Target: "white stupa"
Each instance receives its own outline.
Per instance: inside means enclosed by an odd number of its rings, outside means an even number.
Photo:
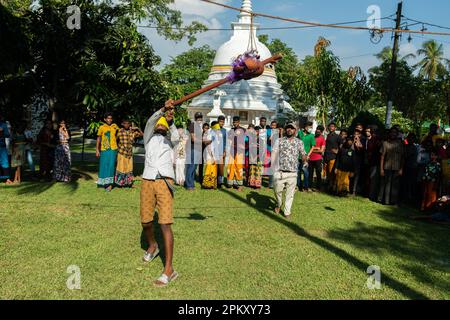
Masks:
[[[189,116],[191,120],[196,112],[202,112],[205,120],[217,120],[218,115],[226,115],[226,127],[230,127],[233,116],[240,116],[242,125],[247,125],[251,123],[258,124],[259,118],[265,116],[268,120],[275,119],[283,121],[288,117],[296,118],[295,112],[288,102],[280,85],[277,81],[274,65],[266,65],[265,72],[260,77],[246,81],[242,80],[233,84],[225,84],[217,89],[196,97],[188,107]],[[217,51],[209,77],[205,82],[204,87],[224,78],[232,71],[231,64],[235,58],[249,49],[251,26],[251,15],[246,12],[242,12],[238,15],[239,21],[232,23],[233,34],[230,40],[222,45]],[[272,56],[268,48],[257,39],[256,32],[260,24],[253,23],[254,42],[262,60],[266,59]],[[248,11],[252,11],[252,0],[243,0],[242,9]]]

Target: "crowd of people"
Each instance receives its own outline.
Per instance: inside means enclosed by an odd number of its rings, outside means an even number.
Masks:
[[[181,126],[175,127],[173,100],[169,101],[149,118],[144,131],[132,126],[129,120],[123,120],[120,127],[113,123],[113,116],[107,113],[97,133],[96,154],[99,160],[98,186],[110,192],[113,187],[132,187],[134,179],[133,172],[133,143],[142,136],[145,149],[145,164],[140,191],[140,210],[141,222],[148,247],[143,256],[144,262],[151,262],[160,252],[154,235],[153,224],[156,209],[163,238],[166,257],[163,273],[153,282],[157,286],[164,286],[177,278],[178,274],[173,267],[173,235],[171,227],[173,220],[174,184],[182,186],[189,191],[195,191],[197,181],[203,189],[233,188],[240,192],[245,188],[260,189],[264,187],[272,189],[277,203],[274,211],[290,219],[292,213],[291,209],[296,192],[326,192],[337,196],[358,195],[386,205],[397,205],[404,203],[435,214],[414,217],[434,221],[450,222],[450,145],[437,126],[432,123],[428,134],[420,140],[413,132],[405,135],[397,125],[383,133],[376,125],[357,124],[353,129],[337,128],[336,123],[329,123],[327,128],[319,124],[314,130],[312,122],[303,123],[300,129],[298,123],[289,122],[282,126],[275,120],[268,124],[266,118],[261,117],[257,125],[251,124],[244,128],[238,116],[233,117],[232,129],[224,129],[225,117],[221,116],[211,123],[205,122],[201,113],[196,113],[187,130]],[[1,178],[8,183],[20,183],[22,166],[27,162],[34,173],[34,166],[32,153],[34,144],[40,146],[40,175],[58,181],[70,182],[71,164],[69,143],[71,135],[64,121],[60,121],[55,131],[52,121],[46,121],[35,142],[25,121],[12,127],[0,117],[0,156]],[[13,181],[10,176],[10,167],[16,168]]]
[[[113,123],[113,117],[111,113],[107,113],[104,118],[104,124],[99,127],[97,134],[96,155],[99,160],[99,168],[97,185],[110,192],[113,187],[129,188],[133,186],[134,177],[133,170],[133,145],[136,139],[143,136],[143,132],[140,128],[131,126],[131,122],[126,119],[121,122],[121,128]]]
[[[292,205],[296,191],[312,192],[317,191],[329,192],[341,196],[349,194],[366,196],[383,204],[397,204],[401,201],[414,201],[419,194],[421,209],[426,210],[436,203],[440,212],[432,215],[430,219],[448,219],[449,197],[437,198],[438,193],[448,187],[448,181],[445,171],[440,168],[450,163],[450,158],[438,158],[447,154],[447,146],[437,133],[437,126],[432,125],[429,133],[419,145],[412,133],[405,137],[396,125],[384,136],[376,127],[359,124],[352,131],[341,129],[338,134],[335,123],[330,123],[327,130],[319,125],[313,133],[313,123],[307,122],[300,131],[295,123],[287,123],[282,129],[274,120],[268,127],[266,118],[261,118],[260,123],[243,128],[238,117],[234,117],[232,129],[228,131],[224,128],[225,117],[221,117],[210,123],[204,122],[202,114],[197,112],[187,132],[181,127],[177,129],[174,123],[173,101],[169,99],[164,106],[149,118],[144,134],[145,156],[145,166],[140,196],[140,212],[142,228],[149,247],[144,251],[143,261],[151,263],[160,252],[154,233],[155,210],[161,228],[166,256],[163,273],[153,282],[157,286],[166,286],[177,278],[178,274],[173,267],[173,234],[171,226],[173,222],[174,183],[182,185],[189,191],[195,190],[195,176],[204,189],[215,189],[224,186],[240,191],[245,187],[260,189],[263,184],[263,177],[267,176],[267,187],[273,188],[277,204],[274,211],[290,220]]]
[[[71,152],[70,147],[71,133],[63,119],[57,123],[47,120],[35,139],[28,124],[25,120],[12,125],[0,117],[0,180],[9,185],[22,183],[23,166],[28,165],[32,180],[64,182],[70,182],[72,178],[71,165]],[[112,123],[112,115],[108,113],[105,117],[105,124],[99,127],[96,148],[96,155],[100,160],[98,186],[110,191],[113,186],[122,187],[131,187],[134,181],[132,152],[133,144],[136,138],[143,136],[143,132],[139,128],[131,127],[131,122],[127,120],[122,121],[122,128]],[[35,171],[35,164],[33,154],[39,149],[39,172]]]
[[[240,125],[240,117],[234,116],[231,130],[224,129],[225,117],[221,116],[215,121],[205,122],[201,113],[196,113],[186,130],[180,125],[177,129],[178,140],[174,146],[175,183],[184,187],[189,191],[195,190],[195,181],[199,182],[202,188],[215,189],[224,186],[240,191],[245,187],[257,189],[264,187],[275,189],[274,180],[277,171],[274,161],[274,149],[291,128],[295,128],[294,138],[301,141],[302,149],[295,162],[295,184],[290,183],[288,187],[300,192],[327,192],[338,196],[355,195],[367,197],[373,201],[390,205],[406,204],[418,207],[423,211],[431,210],[439,197],[450,194],[450,149],[446,138],[438,133],[439,127],[432,123],[428,134],[420,140],[413,132],[405,135],[397,125],[384,133],[375,126],[358,124],[350,131],[344,128],[338,129],[334,123],[329,123],[327,128],[320,125],[313,130],[313,123],[305,122],[300,129],[293,123],[283,127],[275,120],[268,123],[266,117],[261,117],[257,125],[251,124],[246,128]],[[35,140],[27,122],[23,121],[11,126],[9,122],[0,119],[0,178],[8,184],[21,183],[22,167],[28,165],[33,178],[69,182],[71,178],[71,157],[69,143],[71,135],[64,120],[59,122],[56,130],[53,122],[48,119]],[[97,185],[110,192],[113,187],[131,187],[134,181],[133,168],[133,145],[137,139],[144,136],[143,131],[126,120],[122,121],[120,127],[113,123],[113,116],[107,113],[97,133],[96,156],[100,159]],[[35,173],[33,153],[39,147],[39,174]],[[289,192],[288,200],[294,193]]]
[[[53,121],[47,120],[44,126],[35,139],[28,122],[22,121],[12,124],[0,115],[0,168],[1,172],[0,177],[7,184],[20,184],[22,180],[23,169],[25,165],[28,165],[33,180],[39,179],[50,180],[54,179],[55,181],[66,182],[70,181],[71,173],[70,169],[71,163],[71,158],[69,145],[70,133],[64,120],[59,122],[55,131]],[[39,148],[39,173],[36,172],[33,155],[37,148]]]
[[[241,127],[239,117],[233,117],[233,125],[229,133],[224,127],[225,118],[221,117],[210,123],[204,122],[202,114],[198,112],[187,130],[178,127],[180,141],[175,148],[176,183],[191,191],[195,189],[195,179],[204,189],[213,189],[225,186],[240,191],[245,187],[258,189],[264,186],[274,189],[274,178],[277,170],[274,164],[273,148],[288,136],[289,129],[295,128],[294,137],[302,142],[302,146],[305,157],[298,155],[295,172],[296,182],[291,188],[299,192],[325,192],[340,196],[355,195],[366,197],[373,201],[387,205],[395,205],[406,204],[418,207],[423,211],[431,211],[439,196],[449,194],[450,182],[450,149],[446,138],[438,132],[439,127],[432,123],[429,133],[420,140],[414,133],[404,134],[398,124],[383,133],[376,125],[357,124],[351,131],[345,128],[338,129],[335,123],[329,123],[327,127],[320,125],[313,131],[313,122],[306,122],[299,130],[296,124],[290,123],[283,128],[274,120],[268,126],[266,118],[262,117],[258,125],[251,124],[246,128]],[[201,143],[201,149],[193,147]],[[201,130],[201,136],[194,133]]]

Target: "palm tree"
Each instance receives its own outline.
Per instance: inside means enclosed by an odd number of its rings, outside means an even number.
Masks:
[[[324,49],[330,46],[331,44],[331,42],[327,39],[323,37],[319,37],[319,38],[314,48],[315,57],[318,57],[322,51]]]
[[[419,67],[419,75],[424,78],[430,80],[436,79],[439,75],[443,75],[445,72],[445,63],[449,63],[448,59],[444,58],[444,54],[443,45],[438,43],[434,40],[430,40],[422,43],[422,48],[417,51],[417,55],[425,57],[414,67]]]
[[[393,51],[391,47],[384,47],[380,53],[374,55],[376,57],[383,62],[391,62],[392,60],[393,55],[392,53]],[[413,54],[408,54],[399,58],[401,59],[399,60],[405,60],[417,57]]]

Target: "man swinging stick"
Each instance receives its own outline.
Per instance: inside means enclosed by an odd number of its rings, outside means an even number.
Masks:
[[[233,83],[243,79],[248,80],[260,76],[264,71],[264,65],[274,63],[281,59],[281,55],[276,55],[263,61],[259,61],[259,56],[253,52],[240,55],[233,63],[233,70],[227,77],[208,86],[202,88],[176,101],[170,100],[166,101],[165,106],[153,114],[147,122],[144,134],[145,156],[145,166],[140,198],[141,206],[140,210],[141,222],[149,246],[143,257],[144,262],[151,262],[160,252],[154,235],[153,224],[155,208],[158,210],[158,221],[161,227],[164,243],[166,261],[163,272],[159,278],[153,282],[155,286],[162,287],[167,285],[178,277],[178,273],[174,269],[172,264],[173,254],[173,233],[171,227],[173,220],[173,198],[175,173],[173,168],[174,146],[179,141],[179,135],[176,127],[173,123],[175,106],[226,83]]]
[[[149,246],[142,259],[146,262],[151,262],[159,253],[158,245],[155,239],[153,227],[154,213],[156,208],[158,211],[158,221],[161,227],[163,237],[165,254],[165,263],[164,270],[160,277],[154,281],[154,285],[160,287],[165,286],[170,282],[176,279],[178,274],[174,269],[172,264],[173,254],[173,233],[171,227],[173,220],[173,196],[175,175],[173,166],[174,148],[179,139],[179,135],[176,127],[173,122],[174,115],[173,100],[168,100],[163,108],[154,113],[147,122],[144,134],[145,154],[145,165],[140,197],[141,206],[140,211],[142,225]]]

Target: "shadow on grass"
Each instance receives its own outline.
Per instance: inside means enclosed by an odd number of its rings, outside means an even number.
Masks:
[[[48,181],[25,181],[18,185],[14,185],[10,187],[16,189],[17,194],[20,195],[28,194],[37,195],[41,194],[45,192],[54,186],[58,184],[63,186],[69,192],[75,192],[79,187],[79,180],[87,180],[85,181],[93,180],[92,176],[81,171],[73,170],[72,173],[71,181],[66,183],[62,182]]]
[[[251,193],[251,199],[255,200],[260,206],[253,207],[257,208],[259,212],[271,219],[285,226],[290,229],[298,235],[325,249],[339,257],[363,272],[366,272],[367,268],[370,264],[361,260],[342,249],[325,240],[310,234],[307,231],[296,224],[281,217],[272,212],[269,205],[275,201],[270,197],[266,195],[256,193]],[[393,278],[387,274],[383,273],[383,283],[387,286],[409,298],[410,299],[428,299],[428,297],[423,294]],[[248,203],[248,200],[245,199],[237,194],[224,189],[221,190],[221,191],[244,203]],[[347,238],[346,243],[350,242]],[[268,205],[265,208],[264,205]]]
[[[175,217],[175,219],[181,219],[194,220],[198,221],[205,220],[209,218],[211,218],[214,216],[205,216],[199,213],[192,213],[188,216],[190,217]]]
[[[354,228],[348,229],[340,229],[329,231],[329,237],[343,243],[349,243],[353,246],[360,249],[366,249],[379,255],[388,254],[401,257],[408,263],[402,267],[408,272],[415,277],[417,281],[427,285],[432,285],[450,293],[450,280],[438,279],[433,279],[430,270],[446,273],[450,272],[450,243],[448,240],[449,228],[445,225],[426,224],[422,222],[412,220],[408,218],[408,212],[413,209],[403,208],[394,212],[388,209],[379,210],[376,214],[378,217],[392,224],[395,227],[389,227],[357,222]]]

